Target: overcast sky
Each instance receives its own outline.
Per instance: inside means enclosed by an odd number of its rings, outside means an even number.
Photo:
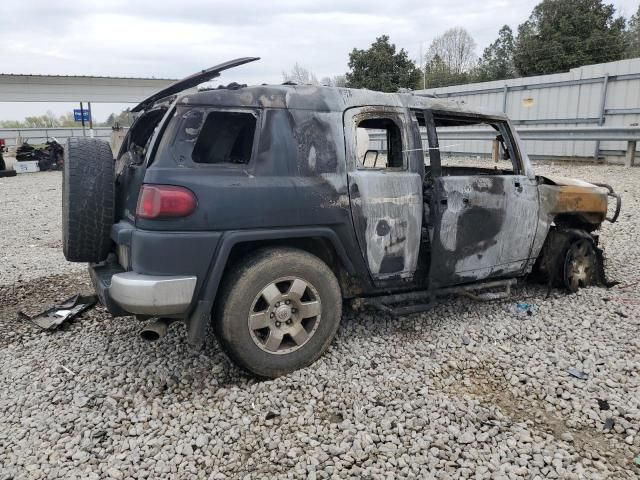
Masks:
[[[347,69],[348,55],[353,48],[366,49],[379,35],[388,34],[397,46],[405,48],[413,59],[418,61],[421,42],[427,48],[432,39],[450,27],[466,27],[478,44],[477,55],[496,38],[499,28],[506,23],[514,29],[527,18],[539,0],[371,0],[364,2],[349,0],[304,1],[300,0],[269,1],[249,0],[183,0],[176,2],[161,0],[67,0],[63,1],[41,0],[4,1],[0,2],[0,73],[85,75],[178,78],[229,59],[244,56],[259,56],[263,60],[226,72],[220,79],[221,84],[233,81],[245,83],[282,82],[282,70],[288,70],[296,61],[310,69],[320,78],[344,73]],[[18,119],[50,109],[57,113],[69,111],[75,106],[63,104],[6,104],[0,104],[0,119]],[[613,0],[620,14],[629,17],[638,7],[638,0]],[[95,105],[94,116],[99,122],[120,105]]]

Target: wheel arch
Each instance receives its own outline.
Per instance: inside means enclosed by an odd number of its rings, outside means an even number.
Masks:
[[[328,227],[305,228],[241,231],[226,232],[222,237],[202,288],[199,299],[187,322],[189,344],[200,345],[204,339],[206,331],[220,286],[225,274],[232,265],[244,256],[243,254],[258,248],[277,247],[293,247],[315,255],[325,262],[332,270],[337,278],[344,295],[349,296],[350,291],[353,296],[359,287],[352,282],[356,275],[356,270],[336,232]]]
[[[550,276],[549,281],[556,282],[558,264],[560,257],[562,257],[571,242],[581,239],[586,239],[593,243],[595,249],[598,245],[598,237],[585,229],[581,228],[579,224],[574,226],[564,224],[560,225],[554,224],[547,230],[543,245],[540,250],[533,269],[534,276]]]

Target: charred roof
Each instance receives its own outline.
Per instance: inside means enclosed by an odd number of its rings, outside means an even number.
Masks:
[[[196,105],[225,107],[274,108],[312,110],[322,112],[342,112],[348,108],[368,106],[393,107],[420,109],[430,109],[456,112],[475,113],[481,115],[490,115],[494,117],[504,117],[503,113],[474,109],[448,100],[418,95],[411,93],[385,93],[368,90],[308,85],[276,85],[242,86],[236,85],[232,88],[220,88],[192,93],[179,97],[177,105]]]

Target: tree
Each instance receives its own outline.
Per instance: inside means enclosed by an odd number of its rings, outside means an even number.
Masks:
[[[455,75],[468,74],[475,66],[477,62],[477,58],[475,53],[476,43],[468,32],[464,28],[456,27],[448,30],[443,34],[435,38],[427,51],[426,58],[427,64],[437,56],[450,72]]]
[[[433,88],[454,85],[464,84],[469,82],[469,74],[465,72],[463,73],[457,73],[453,72],[450,66],[446,64],[442,58],[437,54],[429,60],[425,67],[424,79],[419,79],[418,84],[418,88],[422,88],[423,83],[426,88]]]
[[[628,45],[626,57],[631,58],[640,57],[640,5],[637,11],[631,18],[629,22],[628,35]]]
[[[338,87],[346,87],[347,84],[345,75],[336,75],[331,77],[324,77],[320,80],[320,84],[325,86]]]
[[[396,52],[396,45],[389,42],[389,35],[381,35],[367,50],[353,49],[349,56],[349,61],[348,65],[350,70],[346,75],[347,86],[354,88],[363,88],[385,92],[397,92],[399,88],[413,88],[422,74],[403,48]]]
[[[613,61],[623,58],[626,49],[625,22],[623,17],[614,18],[615,7],[604,3],[600,0],[543,0],[534,9],[528,20],[519,26],[514,52],[514,61],[516,68],[521,75],[537,75],[554,73],[585,65]]]
[[[283,80],[285,82],[290,82],[301,85],[319,85],[320,83],[315,75],[308,69],[296,62],[292,68],[290,72],[282,72]]]
[[[106,121],[99,126],[113,126],[118,125],[122,127],[126,127],[131,126],[134,118],[131,113],[130,108],[127,108],[118,114],[113,113],[108,116]]]
[[[517,75],[513,59],[514,49],[514,39],[512,30],[508,25],[504,25],[499,31],[498,38],[484,50],[482,58],[480,60],[474,76],[476,81],[486,81],[499,80],[513,78]]]

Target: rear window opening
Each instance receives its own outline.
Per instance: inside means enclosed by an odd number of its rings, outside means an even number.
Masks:
[[[256,126],[256,117],[253,113],[214,111],[208,113],[199,134],[192,153],[192,160],[197,163],[212,164],[248,164],[251,158]]]

